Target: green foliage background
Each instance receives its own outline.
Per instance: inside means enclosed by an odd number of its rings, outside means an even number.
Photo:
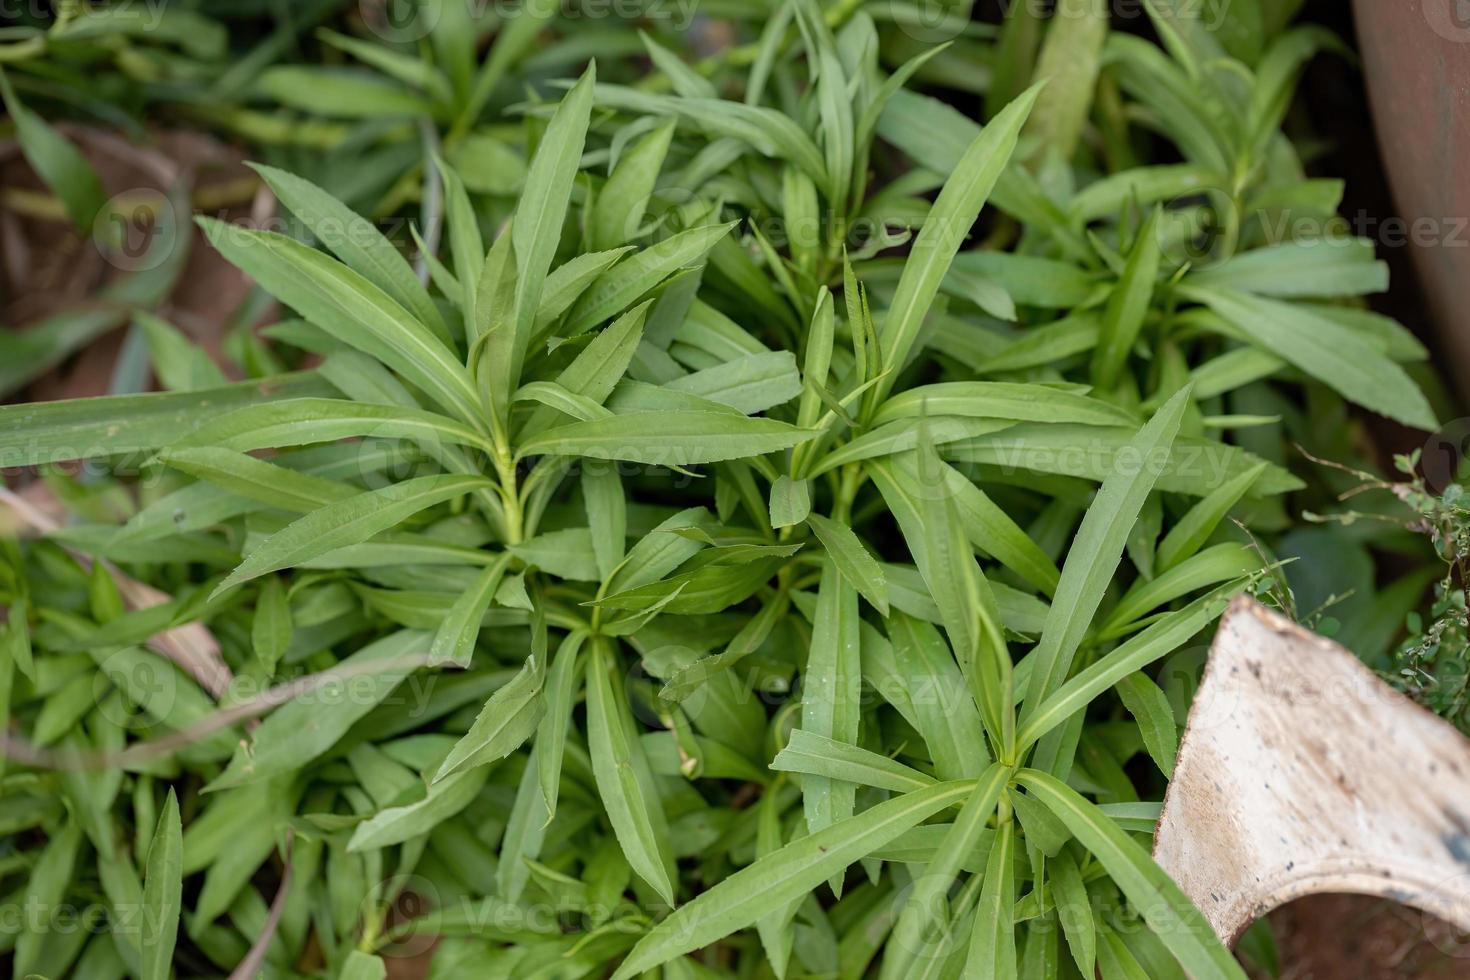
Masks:
[[[0,707],[7,721],[0,887],[35,923],[0,935],[16,977],[375,976],[440,936],[430,975],[490,977],[1240,977],[1241,968],[1146,853],[1212,624],[1232,595],[1253,590],[1382,662],[1434,571],[1375,590],[1371,550],[1420,554],[1412,535],[1371,523],[1303,527],[1348,480],[1307,467],[1292,445],[1365,465],[1364,413],[1432,430],[1421,344],[1361,299],[1388,286],[1386,267],[1335,220],[1342,183],[1314,174],[1283,128],[1303,66],[1341,42],[1316,26],[1292,27],[1296,3],[1148,1],[1145,19],[1114,23],[1100,0],[1013,5],[999,26],[972,20],[966,6],[730,0],[598,18],[581,8],[326,3],[66,6],[56,20],[4,29],[4,100],[25,157],[83,236],[118,206],[56,119],[77,114],[142,140],[156,123],[207,128],[246,144],[288,221],[261,231],[198,214],[184,185],[158,213],[157,255],[89,307],[4,336],[0,382],[12,394],[103,333],[125,325],[146,348],[160,392],[0,407],[0,461],[33,471],[70,514],[63,527],[3,542]],[[217,364],[170,322],[165,305],[189,250],[208,243],[259,284]],[[93,908],[93,928],[61,929],[57,910]],[[252,331],[273,297],[280,318]]]

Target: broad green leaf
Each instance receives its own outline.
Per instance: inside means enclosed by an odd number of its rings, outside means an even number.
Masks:
[[[507,375],[512,385],[519,382],[520,364],[533,328],[546,276],[559,244],[577,170],[583,150],[591,110],[596,72],[594,63],[586,71],[557,107],[529,164],[511,234],[517,274],[514,361]]]
[[[796,480],[784,474],[773,482],[770,495],[770,516],[773,529],[778,529],[799,524],[811,514],[810,484],[805,480]]]
[[[1058,160],[1067,161],[1072,157],[1086,124],[1096,88],[1102,48],[1109,29],[1109,10],[1106,0],[1061,0],[1049,21],[1034,77],[1050,82],[1037,101],[1036,111],[1026,127],[1028,136],[1035,136]]]
[[[775,771],[801,773],[824,779],[880,788],[900,792],[906,792],[931,785],[936,781],[923,773],[888,758],[850,744],[799,728],[792,730],[788,743],[771,762],[770,767]]]
[[[177,328],[158,317],[138,310],[134,315],[134,324],[142,329],[149,345],[155,375],[163,387],[171,391],[194,391],[222,386],[229,383],[223,373],[204,350],[196,346]]]
[[[274,675],[276,667],[289,648],[293,632],[290,603],[285,588],[279,576],[268,576],[263,579],[257,598],[252,624],[251,637],[255,655],[260,662],[267,676]]]
[[[947,779],[966,778],[978,775],[987,762],[987,753],[977,750],[983,745],[984,731],[976,705],[958,665],[948,645],[934,626],[904,613],[896,612],[887,618],[887,634],[891,642],[893,681],[900,686],[908,704],[908,718],[924,739],[938,775]],[[869,658],[869,641],[864,639],[864,657]],[[883,688],[879,689],[885,697],[892,693]]]
[[[427,834],[440,824],[456,815],[472,803],[488,778],[489,770],[476,768],[436,780],[422,798],[408,804],[381,809],[370,818],[357,826],[347,845],[348,852],[367,851],[402,843]]]
[[[746,144],[764,156],[787,160],[798,166],[820,185],[827,181],[823,157],[810,138],[792,118],[774,109],[712,98],[697,98],[656,95],[617,85],[597,84],[596,97],[599,104],[622,111],[636,114],[677,117],[680,122],[716,136],[728,137]]]
[[[1015,823],[1007,820],[1000,823],[988,857],[981,894],[975,910],[975,923],[965,967],[966,974],[970,976],[1012,980],[1017,977],[1019,964],[1015,942],[1014,910],[1015,894],[1013,851],[1015,844]]]
[[[546,532],[509,547],[512,553],[528,565],[544,571],[561,579],[579,581],[600,581],[601,575],[595,554],[593,537],[590,528],[580,527]]]
[[[432,111],[428,100],[397,82],[373,72],[324,67],[280,64],[269,67],[258,76],[253,87],[255,94],[315,115],[353,119],[389,118],[427,115]]]
[[[587,514],[597,580],[606,581],[625,556],[627,532],[627,501],[623,484],[615,466],[599,466],[584,464],[581,469],[581,487],[584,506]]]
[[[916,387],[890,397],[875,414],[873,424],[880,424],[894,420],[924,416],[957,416],[1021,421],[1115,426],[1136,424],[1136,418],[1125,410],[1082,394],[1042,385],[977,381],[973,382],[950,382]]]
[[[352,485],[296,471],[229,449],[197,445],[197,447],[165,450],[156,457],[163,464],[209,482],[229,493],[270,506],[301,514],[355,496],[359,493]]]
[[[493,451],[490,441],[473,428],[437,413],[411,407],[322,398],[292,398],[240,408],[200,426],[173,446],[212,446],[247,452],[268,448],[285,448],[351,438],[404,440],[433,458],[445,458],[448,444]]]
[[[1388,289],[1388,269],[1386,264],[1375,260],[1373,241],[1360,238],[1326,236],[1309,240],[1289,241],[1238,253],[1224,262],[1190,273],[1189,284],[1208,288],[1231,290],[1278,298],[1339,297],[1382,292]]]
[[[793,355],[788,352],[771,351],[750,355],[686,375],[667,383],[665,387],[676,391],[685,392],[734,408],[745,414],[763,412],[789,401],[802,392],[802,382]]]
[[[1150,612],[1196,590],[1246,576],[1262,569],[1263,559],[1254,547],[1239,543],[1227,542],[1206,549],[1148,580],[1139,580],[1128,590],[1096,630],[1101,638],[1109,638],[1122,632],[1131,624],[1138,622]]]
[[[880,980],[896,980],[906,977],[923,951],[943,941],[950,909],[945,899],[967,856],[975,851],[1010,777],[1008,770],[997,762],[981,774],[953,823],[949,825],[933,857],[918,875],[885,947]]]
[[[1013,482],[1025,472],[1057,474],[1103,483],[1115,470],[1145,468],[1155,475],[1157,490],[1202,497],[1261,462],[1239,447],[1204,438],[1179,435],[1166,455],[1162,451],[1143,465],[1130,447],[1137,434],[1135,429],[1020,423],[1008,429],[947,447],[948,458],[994,468]],[[1252,496],[1267,496],[1302,488],[1303,482],[1283,468],[1270,463],[1249,491]]]
[[[531,760],[535,765],[547,822],[556,814],[564,755],[577,684],[582,676],[579,657],[586,633],[575,629],[565,637],[553,657],[545,684],[543,699],[545,706],[534,740],[535,749]]]
[[[336,980],[385,980],[387,973],[386,966],[382,958],[359,950],[353,950],[347,957]]]
[[[734,226],[734,222],[692,228],[678,233],[629,255],[601,274],[573,305],[566,316],[565,333],[573,336],[585,332],[605,320],[621,313],[643,298],[663,280],[677,271],[702,259]]]

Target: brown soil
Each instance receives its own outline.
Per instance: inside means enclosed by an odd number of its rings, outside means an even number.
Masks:
[[[1280,980],[1465,980],[1470,977],[1470,939],[1444,922],[1413,909],[1377,898],[1343,895],[1324,895],[1301,899],[1274,912],[1269,918],[1276,938],[1281,965]]]

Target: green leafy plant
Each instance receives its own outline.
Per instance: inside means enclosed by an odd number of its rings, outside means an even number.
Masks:
[[[434,975],[633,976],[1242,976],[1234,959],[1146,849],[1188,702],[1172,679],[1198,670],[1199,644],[1231,595],[1254,586],[1277,560],[1239,526],[1269,535],[1289,525],[1283,496],[1305,486],[1287,467],[1277,405],[1303,397],[1352,402],[1414,426],[1433,424],[1430,406],[1401,365],[1424,355],[1406,331],[1354,301],[1386,283],[1371,246],[1330,228],[1341,185],[1308,177],[1280,127],[1302,62],[1331,39],[1269,18],[1206,24],[1166,1],[1146,5],[1163,46],[1110,29],[1101,6],[1078,2],[1043,24],[1017,6],[992,45],[977,26],[958,26],[954,47],[914,44],[912,10],[795,1],[731,19],[763,22],[754,41],[703,60],[642,37],[654,75],[636,85],[600,80],[604,60],[524,111],[524,155],[509,194],[469,175],[498,149],[446,140],[426,171],[443,191],[444,248],[419,238],[421,277],[397,244],[339,196],[284,168],[256,167],[301,236],[199,219],[208,242],[295,315],[267,328],[278,372],[228,385],[160,320],[141,318],[165,392],[0,408],[0,451],[8,467],[94,461],[86,480],[52,468],[43,479],[79,519],[4,551],[3,699],[16,732],[5,794],[14,839],[3,874],[45,909],[91,894],[111,911],[95,939],[39,929],[14,939],[15,975],[208,973],[267,965],[283,975],[382,977],[383,960],[439,936]],[[504,27],[477,74],[446,37],[428,68],[335,34],[325,41],[377,70],[372,97],[460,133],[477,123],[518,20]],[[967,89],[961,53],[980,49],[992,68],[984,126],[910,84]],[[294,67],[277,73],[274,95],[319,105],[345,97]],[[1170,141],[1184,162],[1138,165],[1155,139]],[[151,924],[131,931],[122,911],[143,907]]]

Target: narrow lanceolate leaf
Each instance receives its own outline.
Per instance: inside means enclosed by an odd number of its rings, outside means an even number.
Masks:
[[[624,557],[627,537],[627,502],[621,478],[615,466],[584,465],[582,469],[581,486],[599,580],[606,581]]]
[[[347,265],[382,289],[422,323],[444,336],[444,324],[432,300],[401,253],[378,229],[374,223],[354,212],[340,201],[306,179],[276,168],[259,163],[250,165],[261,175],[281,203],[306,225],[320,242]]]
[[[1156,572],[1166,571],[1198,552],[1235,505],[1244,497],[1264,471],[1267,464],[1262,462],[1227,481],[1195,504],[1170,530],[1158,545],[1155,561]]]
[[[889,611],[888,588],[881,566],[848,526],[816,513],[809,513],[806,520],[845,580],[859,591],[884,617]]]
[[[247,452],[268,448],[284,448],[352,438],[404,440],[438,458],[446,444],[489,450],[489,441],[474,428],[438,413],[400,405],[383,405],[339,399],[317,398],[294,398],[248,406],[205,423],[174,446],[214,446]]]
[[[964,780],[941,783],[882,802],[848,819],[790,843],[732,875],[677,909],[640,940],[614,974],[613,980],[627,980],[683,954],[704,947],[736,931],[749,926],[772,909],[802,895],[945,808],[965,800],[974,790],[976,781]]]
[[[543,455],[582,456],[595,459],[623,460],[661,466],[683,466],[758,455],[789,448],[812,437],[816,434],[775,420],[711,412],[641,412],[552,427],[522,444],[517,451],[520,457]]]
[[[1123,272],[1114,288],[1102,318],[1098,344],[1094,351],[1092,366],[1093,379],[1099,388],[1110,389],[1115,382],[1139,334],[1149,307],[1159,270],[1160,258],[1159,222],[1161,212],[1156,208],[1138,233]]]
[[[338,261],[282,235],[249,229],[202,217],[197,220],[212,244],[232,263],[257,280],[263,288],[341,342],[374,356],[408,380],[461,420],[473,424],[481,417],[478,398],[467,372],[440,339],[375,284]]]
[[[409,673],[425,662],[428,634],[412,630],[399,630],[371,643],[341,661],[335,669],[351,672],[349,697],[339,693],[334,697],[319,696],[290,701],[274,711],[237,750],[225,772],[208,785],[207,791],[225,790],[303,768],[334,745],[360,719],[386,698]]]
[[[39,115],[20,102],[7,76],[0,70],[0,90],[6,110],[14,122],[20,148],[27,161],[46,185],[60,200],[76,228],[86,233],[92,230],[94,220],[106,202],[106,194],[96,173],[79,150]]]
[[[899,792],[906,792],[932,785],[936,780],[926,774],[874,752],[798,728],[792,730],[788,743],[770,764],[773,770],[811,775]]]
[[[528,168],[511,234],[518,276],[516,295],[516,361],[508,373],[512,386],[519,381],[519,365],[537,313],[542,288],[559,242],[589,124],[595,78],[595,65],[590,65],[579,81],[562,100],[545,131]]]
[[[778,529],[799,524],[811,514],[810,486],[807,480],[796,480],[784,474],[774,481],[771,488],[769,509],[772,529]]]
[[[534,739],[535,750],[533,757],[547,822],[556,814],[564,753],[577,684],[582,675],[578,668],[581,649],[586,639],[586,631],[574,630],[565,637],[555,653],[546,679],[544,696],[545,708]]]
[[[478,573],[474,581],[456,600],[435,635],[430,647],[431,664],[437,665],[451,663],[459,667],[469,666],[480,631],[483,618],[503,578],[511,557],[507,551]]]
[[[1087,425],[1136,425],[1136,418],[1124,409],[1082,394],[1043,385],[1000,382],[948,382],[913,388],[890,397],[874,416],[873,424],[923,416],[954,416],[1057,423],[1066,422]]]
[[[337,980],[384,980],[387,974],[386,965],[381,957],[357,950],[353,950],[344,962]]]
[[[597,103],[618,109],[643,114],[678,117],[682,121],[711,134],[739,140],[766,156],[789,160],[820,184],[827,180],[822,155],[799,124],[782,112],[770,108],[711,98],[676,97],[653,94],[618,85],[599,84],[596,88]]]
[[[1166,695],[1146,674],[1136,672],[1119,681],[1116,688],[1125,706],[1138,724],[1147,751],[1166,777],[1172,779],[1179,741],[1174,712]]]
[[[1097,945],[1097,929],[1091,901],[1080,871],[1071,853],[1065,849],[1052,858],[1048,866],[1054,901],[1065,938],[1073,958],[1083,977],[1095,977]]]
[[[669,836],[661,800],[639,741],[634,736],[634,719],[620,683],[616,683],[610,673],[617,668],[608,639],[593,638],[587,668],[588,739],[598,791],[621,848],[632,869],[670,905],[674,904],[673,863],[668,844]]]
[[[205,446],[165,450],[156,458],[164,464],[206,481],[229,493],[270,506],[301,514],[354,496],[359,492],[352,485],[292,470],[234,450]]]
[[[967,980],[1014,980],[1018,973],[1014,918],[1015,888],[1013,854],[1015,842],[1015,821],[1007,820],[1000,823],[988,857],[981,894],[975,912],[975,922],[964,973]]]
[[[613,249],[637,237],[649,199],[670,146],[675,127],[674,120],[667,120],[621,154],[594,206],[591,230],[592,249]]]
[[[1036,69],[1036,78],[1050,81],[1038,100],[1037,110],[1027,126],[1027,135],[1036,137],[1058,162],[1070,160],[1080,138],[1093,102],[1103,45],[1109,29],[1109,9],[1105,0],[1060,0],[1048,26]]]
[[[252,643],[256,657],[264,668],[267,676],[273,675],[277,665],[289,646],[293,631],[289,598],[280,578],[275,575],[264,578],[256,603],[255,613],[252,622]]]
[[[67,460],[97,458],[158,449],[172,444],[211,419],[257,402],[330,394],[331,387],[317,372],[300,372],[265,380],[240,383],[203,391],[114,396],[0,406],[0,450],[6,466],[26,466]]]
[[[540,695],[546,674],[546,663],[533,652],[513,679],[499,689],[488,699],[468,732],[458,740],[434,775],[433,783],[438,783],[458,773],[494,762],[518,748],[536,730],[544,705]]]
[[[1206,919],[1150,856],[1108,817],[1065,784],[1047,774],[1027,769],[1017,773],[1017,781],[1062,821],[1082,845],[1092,853],[1135,907],[1148,910],[1151,930],[1195,980],[1244,980],[1245,973],[1216,935]]]
[[[305,515],[261,543],[219,586],[218,592],[271,571],[294,566],[339,548],[360,543],[432,506],[479,489],[493,486],[493,481],[477,476],[424,476],[364,493],[324,506]]]
[[[1033,655],[1035,665],[1026,696],[1027,705],[1032,711],[1065,680],[1078,647],[1122,555],[1124,544],[1158,476],[1157,460],[1170,449],[1190,396],[1187,388],[1171,398],[1139,432],[1131,444],[1137,466],[1115,465],[1114,470],[1103,482],[1073,542],[1038,645]]]
[[[356,827],[347,845],[348,852],[369,851],[398,844],[426,835],[441,823],[459,813],[475,799],[489,775],[488,769],[479,768],[471,771],[464,771],[432,784],[424,796],[410,803],[384,808]]]
[[[1122,679],[1172,652],[1217,618],[1239,585],[1222,587],[1174,612],[1169,613],[1071,678],[1022,721],[1017,741],[1024,749],[1085,708],[1092,700]]]
[[[860,717],[861,673],[859,650],[857,590],[839,574],[835,561],[829,558],[823,565],[810,646],[803,676],[801,727],[811,733],[849,744],[857,744]],[[815,776],[803,780],[803,799],[808,828],[814,833],[853,814],[855,786]]]
[[[575,303],[566,316],[565,330],[568,335],[577,335],[620,313],[641,299],[663,280],[677,271],[702,259],[734,227],[735,222],[693,228],[676,234],[628,256],[600,275]]]
[[[1189,297],[1207,305],[1248,339],[1337,391],[1345,398],[1406,425],[1424,429],[1435,428],[1435,414],[1417,385],[1372,342],[1308,307],[1226,289],[1189,287]]]
[[[944,901],[967,856],[974,853],[1009,779],[1010,771],[997,762],[983,773],[957,816],[946,832],[934,856],[917,877],[885,949],[880,980],[902,980],[925,951],[942,943],[950,925],[948,903]]]
[[[967,237],[986,200],[1013,153],[1020,130],[1040,90],[1035,87],[1006,107],[973,141],[963,155],[929,213],[909,255],[888,312],[879,331],[884,364],[896,369],[907,363],[922,324],[955,255]],[[880,404],[896,379],[896,370],[875,385],[872,401]]]
[[[144,980],[169,980],[181,908],[182,882],[182,834],[179,808],[175,792],[170,789],[148,852],[143,897],[141,949],[141,975]]]

